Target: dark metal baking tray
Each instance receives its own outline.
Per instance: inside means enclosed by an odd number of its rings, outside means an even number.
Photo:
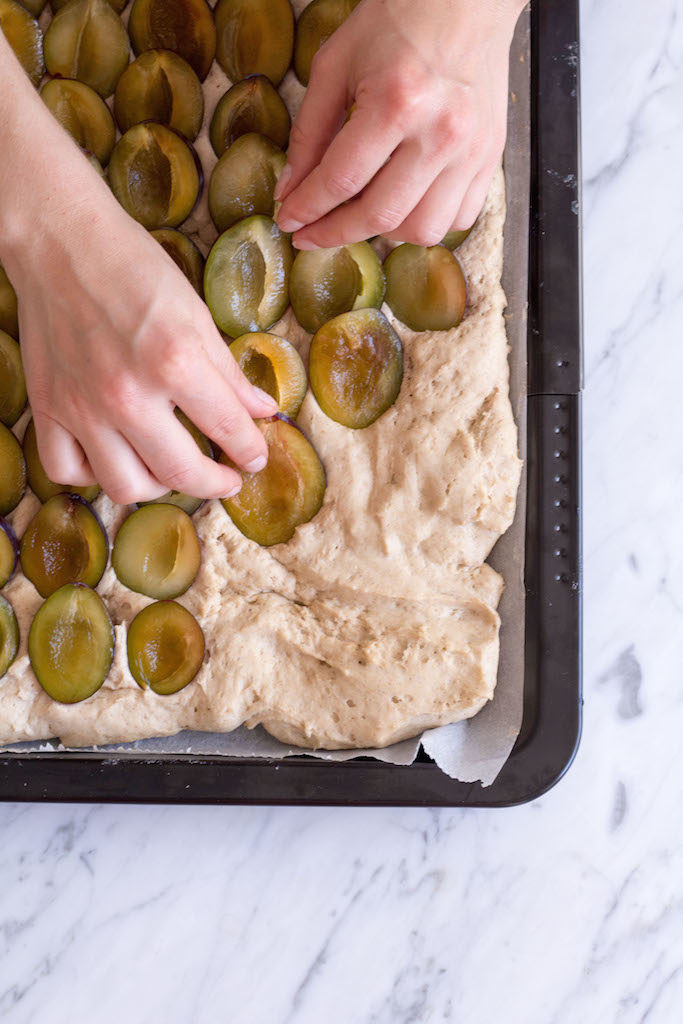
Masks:
[[[525,802],[544,793],[561,778],[575,756],[581,729],[581,450],[582,322],[581,299],[578,0],[544,0],[531,8],[531,122],[532,126],[528,346],[529,386],[527,410],[526,624],[524,718],[516,746],[493,785],[465,784],[450,779],[424,754],[411,766],[397,766],[361,759],[338,763],[303,757],[276,762],[177,755],[149,758],[100,756],[86,753],[5,755],[0,759],[0,800],[71,801],[456,806],[507,806]]]

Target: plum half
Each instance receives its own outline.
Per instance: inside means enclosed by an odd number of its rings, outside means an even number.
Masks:
[[[215,10],[217,42],[216,55],[218,62],[233,83],[254,74],[264,74],[276,86],[281,82],[291,62],[294,42],[294,16],[289,0],[219,0]]]
[[[26,490],[26,465],[21,447],[16,437],[4,424],[0,423],[0,516],[8,515],[18,505]]]
[[[112,94],[121,75],[128,64],[129,54],[129,40],[122,22],[107,0],[71,0],[54,15],[46,33],[44,47],[47,70],[52,75],[84,82],[105,98]]]
[[[360,0],[313,0],[301,13],[297,22],[294,55],[294,67],[297,78],[304,85],[308,85],[314,56],[331,35],[339,28],[357,5]]]
[[[360,429],[369,426],[394,403],[399,393],[403,374],[403,352],[399,337],[385,316],[377,309],[364,309],[345,313],[331,320],[318,330],[312,341],[309,356],[309,375],[313,392],[323,412],[332,419],[348,428]]]
[[[239,222],[219,236],[208,256],[204,276],[204,288],[206,300],[215,322],[228,335],[233,338],[250,331],[266,331],[283,315],[287,307],[289,275],[293,259],[291,240],[269,217],[257,215]]]
[[[19,645],[19,629],[17,620],[14,610],[9,602],[4,596],[0,595],[0,679],[4,676],[16,657]]]
[[[205,261],[201,252],[191,238],[178,229],[170,228],[152,230],[151,234],[159,243],[192,285],[199,296],[203,298],[203,277]]]
[[[115,124],[109,108],[99,94],[89,86],[81,82],[68,79],[53,79],[45,83],[41,90],[41,97],[59,123],[68,131],[80,147],[95,156],[101,165],[106,165],[114,146],[116,135]]]
[[[44,503],[56,494],[69,493],[79,495],[91,503],[99,494],[101,489],[98,484],[80,487],[69,484],[62,484],[51,481],[48,477],[40,461],[34,420],[31,419],[26,429],[23,440],[23,452],[25,460],[29,486],[38,499]]]
[[[236,83],[222,96],[215,109],[210,126],[210,140],[216,156],[220,157],[237,138],[250,133],[257,133],[270,139],[276,146],[283,148],[287,145],[291,123],[286,105],[269,79],[264,75],[257,74]]]
[[[413,331],[439,331],[454,328],[461,322],[465,309],[467,293],[465,279],[460,265],[456,257],[441,244],[427,248],[409,243],[403,243],[394,249],[386,258],[384,268],[387,282],[386,301],[396,317]]]
[[[379,308],[383,301],[386,287],[384,273],[378,256],[366,241],[335,248],[299,252],[295,258],[290,277],[289,288],[290,301],[297,320],[312,335],[330,319],[350,310],[372,307]]]
[[[268,463],[259,473],[242,473],[242,490],[233,498],[223,498],[221,503],[231,520],[246,537],[266,548],[274,544],[285,544],[293,538],[297,527],[310,520],[322,509],[326,485],[325,470],[312,444],[292,421],[282,416],[276,416],[271,419],[255,421],[268,446]],[[226,456],[222,455],[219,461],[238,469]]]
[[[28,652],[33,671],[40,685],[51,698],[59,702],[71,704],[87,699],[98,690],[108,675],[113,658],[115,641],[112,623],[108,612],[100,596],[92,589],[82,584],[66,584],[50,596],[41,606],[33,619],[28,638]]]
[[[156,599],[172,599],[184,593],[195,580],[199,568],[201,555],[199,541],[190,517],[179,506],[168,504],[150,504],[138,508],[124,521],[117,534],[112,553],[112,565],[120,582],[134,591]]]
[[[117,14],[121,14],[127,5],[128,0],[108,0],[111,7],[115,10]],[[55,13],[66,5],[70,0],[50,0],[50,4],[53,11]]]
[[[439,243],[446,248],[452,251],[459,247],[471,233],[476,223],[466,230],[449,231]]]
[[[0,263],[0,329],[14,338],[18,340],[18,306],[16,293],[2,265]]]
[[[289,542],[298,526],[308,522],[317,514],[323,503],[326,486],[325,472],[320,459],[313,446],[295,424],[280,415],[271,419],[256,421],[268,444],[268,462],[265,468],[256,474],[242,473],[243,484],[239,494],[221,501],[236,527],[248,538],[264,547]],[[220,461],[235,467],[226,455],[222,455]]]
[[[0,422],[11,428],[17,421],[27,404],[27,392],[19,344],[9,335],[0,329]]]
[[[12,576],[15,570],[18,559],[19,547],[15,533],[10,524],[4,519],[0,517],[0,588],[5,586]]]
[[[216,49],[216,30],[213,14],[206,0],[135,0],[130,15],[128,27],[132,44],[136,54],[153,49],[171,50],[183,58],[194,70],[201,81],[205,79],[212,65]]]
[[[108,540],[100,521],[85,499],[75,494],[59,494],[49,499],[40,509],[28,525],[21,540],[20,555],[23,573],[34,585],[42,597],[47,598],[66,583],[83,583],[94,588],[99,582],[106,567],[108,556]]]
[[[201,128],[204,111],[204,98],[200,81],[191,66],[179,55],[169,50],[150,50],[143,53],[127,67],[118,82],[115,93],[114,110],[118,125],[123,133],[136,124],[146,121],[152,121],[163,124],[177,131],[190,141],[195,140]]]
[[[273,334],[258,332],[250,332],[234,340],[230,346],[230,350],[244,374],[250,382],[272,396],[278,404],[280,412],[292,418],[297,416],[306,393],[307,385],[307,377],[304,365],[298,352],[290,342],[283,338]]]
[[[161,695],[169,695],[179,692],[195,678],[201,666],[205,651],[205,642],[202,630],[195,618],[189,611],[175,601],[165,600],[148,605],[137,614],[129,626],[127,641],[128,662],[131,673],[141,688],[149,688]]]
[[[108,174],[113,193],[128,214],[148,229],[177,227],[190,215],[197,201],[201,188],[200,166],[193,150],[178,134],[161,124],[145,123],[131,127],[117,143],[111,156]]]
[[[24,70],[34,85],[38,86],[45,72],[44,49],[43,34],[37,21],[28,10],[15,0],[0,0],[0,28]]]
[[[255,133],[249,133],[239,137],[220,157],[211,175],[208,196],[210,214],[219,233],[225,231],[240,220],[255,215],[274,216],[274,188],[286,162],[286,155],[266,137]]]
[[[204,499],[195,497],[175,490],[171,490],[155,500],[140,503],[141,506],[161,503],[175,505],[191,516],[203,503]],[[176,407],[175,415],[190,434],[204,456],[213,458],[213,451],[212,446],[208,439],[180,409]]]

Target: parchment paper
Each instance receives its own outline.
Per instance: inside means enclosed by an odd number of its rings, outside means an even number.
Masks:
[[[250,757],[276,759],[303,754],[326,760],[345,761],[362,755],[397,765],[411,764],[421,745],[445,773],[464,782],[481,781],[486,787],[492,783],[510,754],[522,722],[524,671],[524,530],[526,507],[526,474],[523,470],[514,523],[496,545],[488,561],[503,576],[506,585],[499,608],[501,618],[500,655],[497,685],[493,701],[472,719],[427,731],[423,735],[379,750],[313,751],[283,745],[260,727],[250,730],[243,726],[226,735],[185,731],[172,736],[86,749],[95,753],[109,752],[119,757],[147,755],[151,757],[175,755]],[[529,97],[529,15],[526,9],[518,23],[510,54],[510,88],[508,112],[508,136],[504,159],[507,196],[507,211],[505,227],[503,285],[507,298],[506,325],[510,347],[510,396],[519,433],[519,453],[526,452],[526,334],[530,126]],[[69,753],[58,741],[16,743],[0,749],[19,753]]]

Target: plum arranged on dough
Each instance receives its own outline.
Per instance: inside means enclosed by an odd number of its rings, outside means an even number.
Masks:
[[[28,651],[32,669],[40,685],[51,698],[62,703],[75,703],[87,699],[99,689],[109,673],[114,653],[114,632],[109,614],[100,596],[92,589],[82,584],[67,584],[51,595],[41,606],[33,619],[28,638]]]
[[[204,658],[205,644],[203,632],[193,615],[181,605],[170,599],[149,604],[137,614],[130,624],[127,635],[128,662],[131,673],[141,688],[149,688],[159,695],[169,695],[179,692],[195,678]]]
[[[310,521],[319,511],[323,502],[326,485],[324,468],[315,449],[297,426],[281,415],[268,420],[256,421],[268,444],[268,461],[266,467],[256,474],[242,473],[243,485],[237,496],[221,501],[232,521],[245,536],[262,546],[285,543],[292,538],[297,527]],[[220,460],[236,468],[224,454]]]
[[[387,257],[384,264],[387,285],[386,301],[396,317],[414,331],[437,331],[450,329],[458,326],[464,314],[467,295],[466,283],[460,264],[451,251],[440,244],[427,248],[405,242],[395,248]]]
[[[128,28],[133,49],[137,55],[152,49],[164,49],[173,51],[183,58],[194,70],[201,81],[205,79],[212,65],[216,49],[216,29],[212,12],[205,0],[134,0],[130,15]]]
[[[253,74],[264,74],[276,86],[280,83],[291,63],[294,41],[294,16],[289,0],[219,0],[215,10],[216,33],[217,37],[216,59],[230,80],[235,83]]]
[[[44,47],[43,34],[38,23],[32,13],[15,0],[0,0],[0,28],[20,63],[34,85],[38,86],[45,72]]]
[[[244,374],[250,382],[273,397],[278,404],[279,411],[293,419],[297,416],[306,393],[307,385],[306,371],[298,352],[291,343],[277,335],[260,332],[249,332],[231,342],[230,350]]]
[[[18,339],[18,308],[16,292],[10,282],[4,269],[0,263],[0,329],[15,339]]]
[[[112,191],[127,213],[149,230],[178,226],[189,216],[197,202],[202,187],[201,166],[191,146],[179,135],[164,125],[149,122],[133,126],[118,141],[111,156],[108,173]]]
[[[9,427],[13,426],[17,422],[27,403],[27,392],[20,349],[18,343],[8,334],[0,329],[0,422]]]
[[[279,148],[284,149],[288,143],[291,121],[286,105],[273,85],[265,75],[255,74],[236,83],[222,96],[215,109],[210,126],[210,140],[216,156],[220,157],[231,144],[245,134],[256,133],[268,138]]]
[[[144,52],[126,68],[116,87],[114,106],[116,119],[122,134],[136,124],[146,121],[153,121],[174,129],[190,141],[194,141],[199,133],[204,115],[204,98],[201,84],[194,70],[182,57],[170,50],[153,49]]]
[[[338,29],[358,4],[360,0],[313,0],[301,13],[297,22],[294,55],[294,68],[297,77],[303,85],[308,85],[314,56],[331,35]]]
[[[12,527],[5,519],[0,518],[0,588],[4,587],[13,575],[18,561],[19,551],[19,545],[16,536]]]
[[[4,424],[0,423],[0,516],[5,516],[16,508],[24,494],[26,487],[26,465],[21,447],[16,437]]]
[[[334,248],[299,252],[294,260],[289,283],[289,297],[296,318],[304,329],[313,334],[328,321],[341,314],[351,310],[372,307],[379,308],[384,298],[386,286],[384,272],[378,256],[368,242],[361,242]]]
[[[208,197],[210,214],[217,230],[222,233],[239,221],[254,215],[274,216],[274,188],[287,160],[285,154],[266,137],[255,133],[249,133],[239,137],[220,157],[211,175]]]
[[[378,310],[368,308],[345,313],[328,322],[317,331],[312,341],[309,356],[309,374],[312,390],[323,412],[332,419],[346,427],[357,429],[369,426],[395,402],[400,390],[403,373],[403,351],[399,337],[385,316]]]
[[[47,30],[44,43],[45,62],[50,75],[77,80],[84,83],[106,98],[113,94],[119,79],[128,63],[130,46],[127,33],[120,18],[107,0],[72,0],[56,12]]]
[[[4,676],[16,657],[19,645],[19,628],[15,613],[10,603],[4,596],[0,594],[0,679]]]
[[[202,254],[191,238],[178,229],[171,228],[153,229],[151,233],[189,281],[199,296],[203,299],[203,278],[205,262]]]
[[[86,84],[75,80],[63,79],[52,79],[45,83],[41,89],[41,97],[60,124],[69,132],[80,147],[96,157],[99,164],[103,166],[107,164],[115,143],[116,131],[113,117],[107,105],[98,93]]]
[[[152,503],[140,507],[127,518],[118,530],[112,552],[112,565],[119,580],[130,589],[156,599],[172,599],[184,593],[196,579],[201,557],[199,541],[190,517],[177,505]]]
[[[94,587],[99,583],[108,560],[108,539],[99,519],[85,499],[75,494],[58,494],[46,501],[27,526],[21,541],[20,554],[22,571],[45,599],[67,583],[81,583]]]

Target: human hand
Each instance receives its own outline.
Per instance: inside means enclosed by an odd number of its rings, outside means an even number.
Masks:
[[[257,471],[267,458],[266,442],[251,417],[272,415],[277,409],[273,399],[253,387],[242,374],[204,304],[160,245],[122,211],[101,179],[64,134],[65,150],[49,148],[46,155],[54,182],[69,182],[68,190],[56,183],[41,216],[41,232],[18,232],[13,245],[3,251],[3,259],[18,295],[22,354],[41,460],[50,479],[79,486],[98,482],[114,501],[121,503],[153,499],[172,489],[202,497],[223,497],[240,488],[239,473],[203,455],[173,412],[176,405],[244,470]]]
[[[274,195],[283,201],[277,219],[281,229],[295,232],[293,242],[298,249],[328,247],[359,241],[377,234],[422,245],[435,245],[448,231],[469,228],[481,211],[490,181],[501,156],[505,141],[509,44],[524,0],[434,0],[427,6],[411,0],[364,0],[316,54],[307,91],[291,132],[287,164]],[[351,105],[356,104],[348,121],[343,123]]]

